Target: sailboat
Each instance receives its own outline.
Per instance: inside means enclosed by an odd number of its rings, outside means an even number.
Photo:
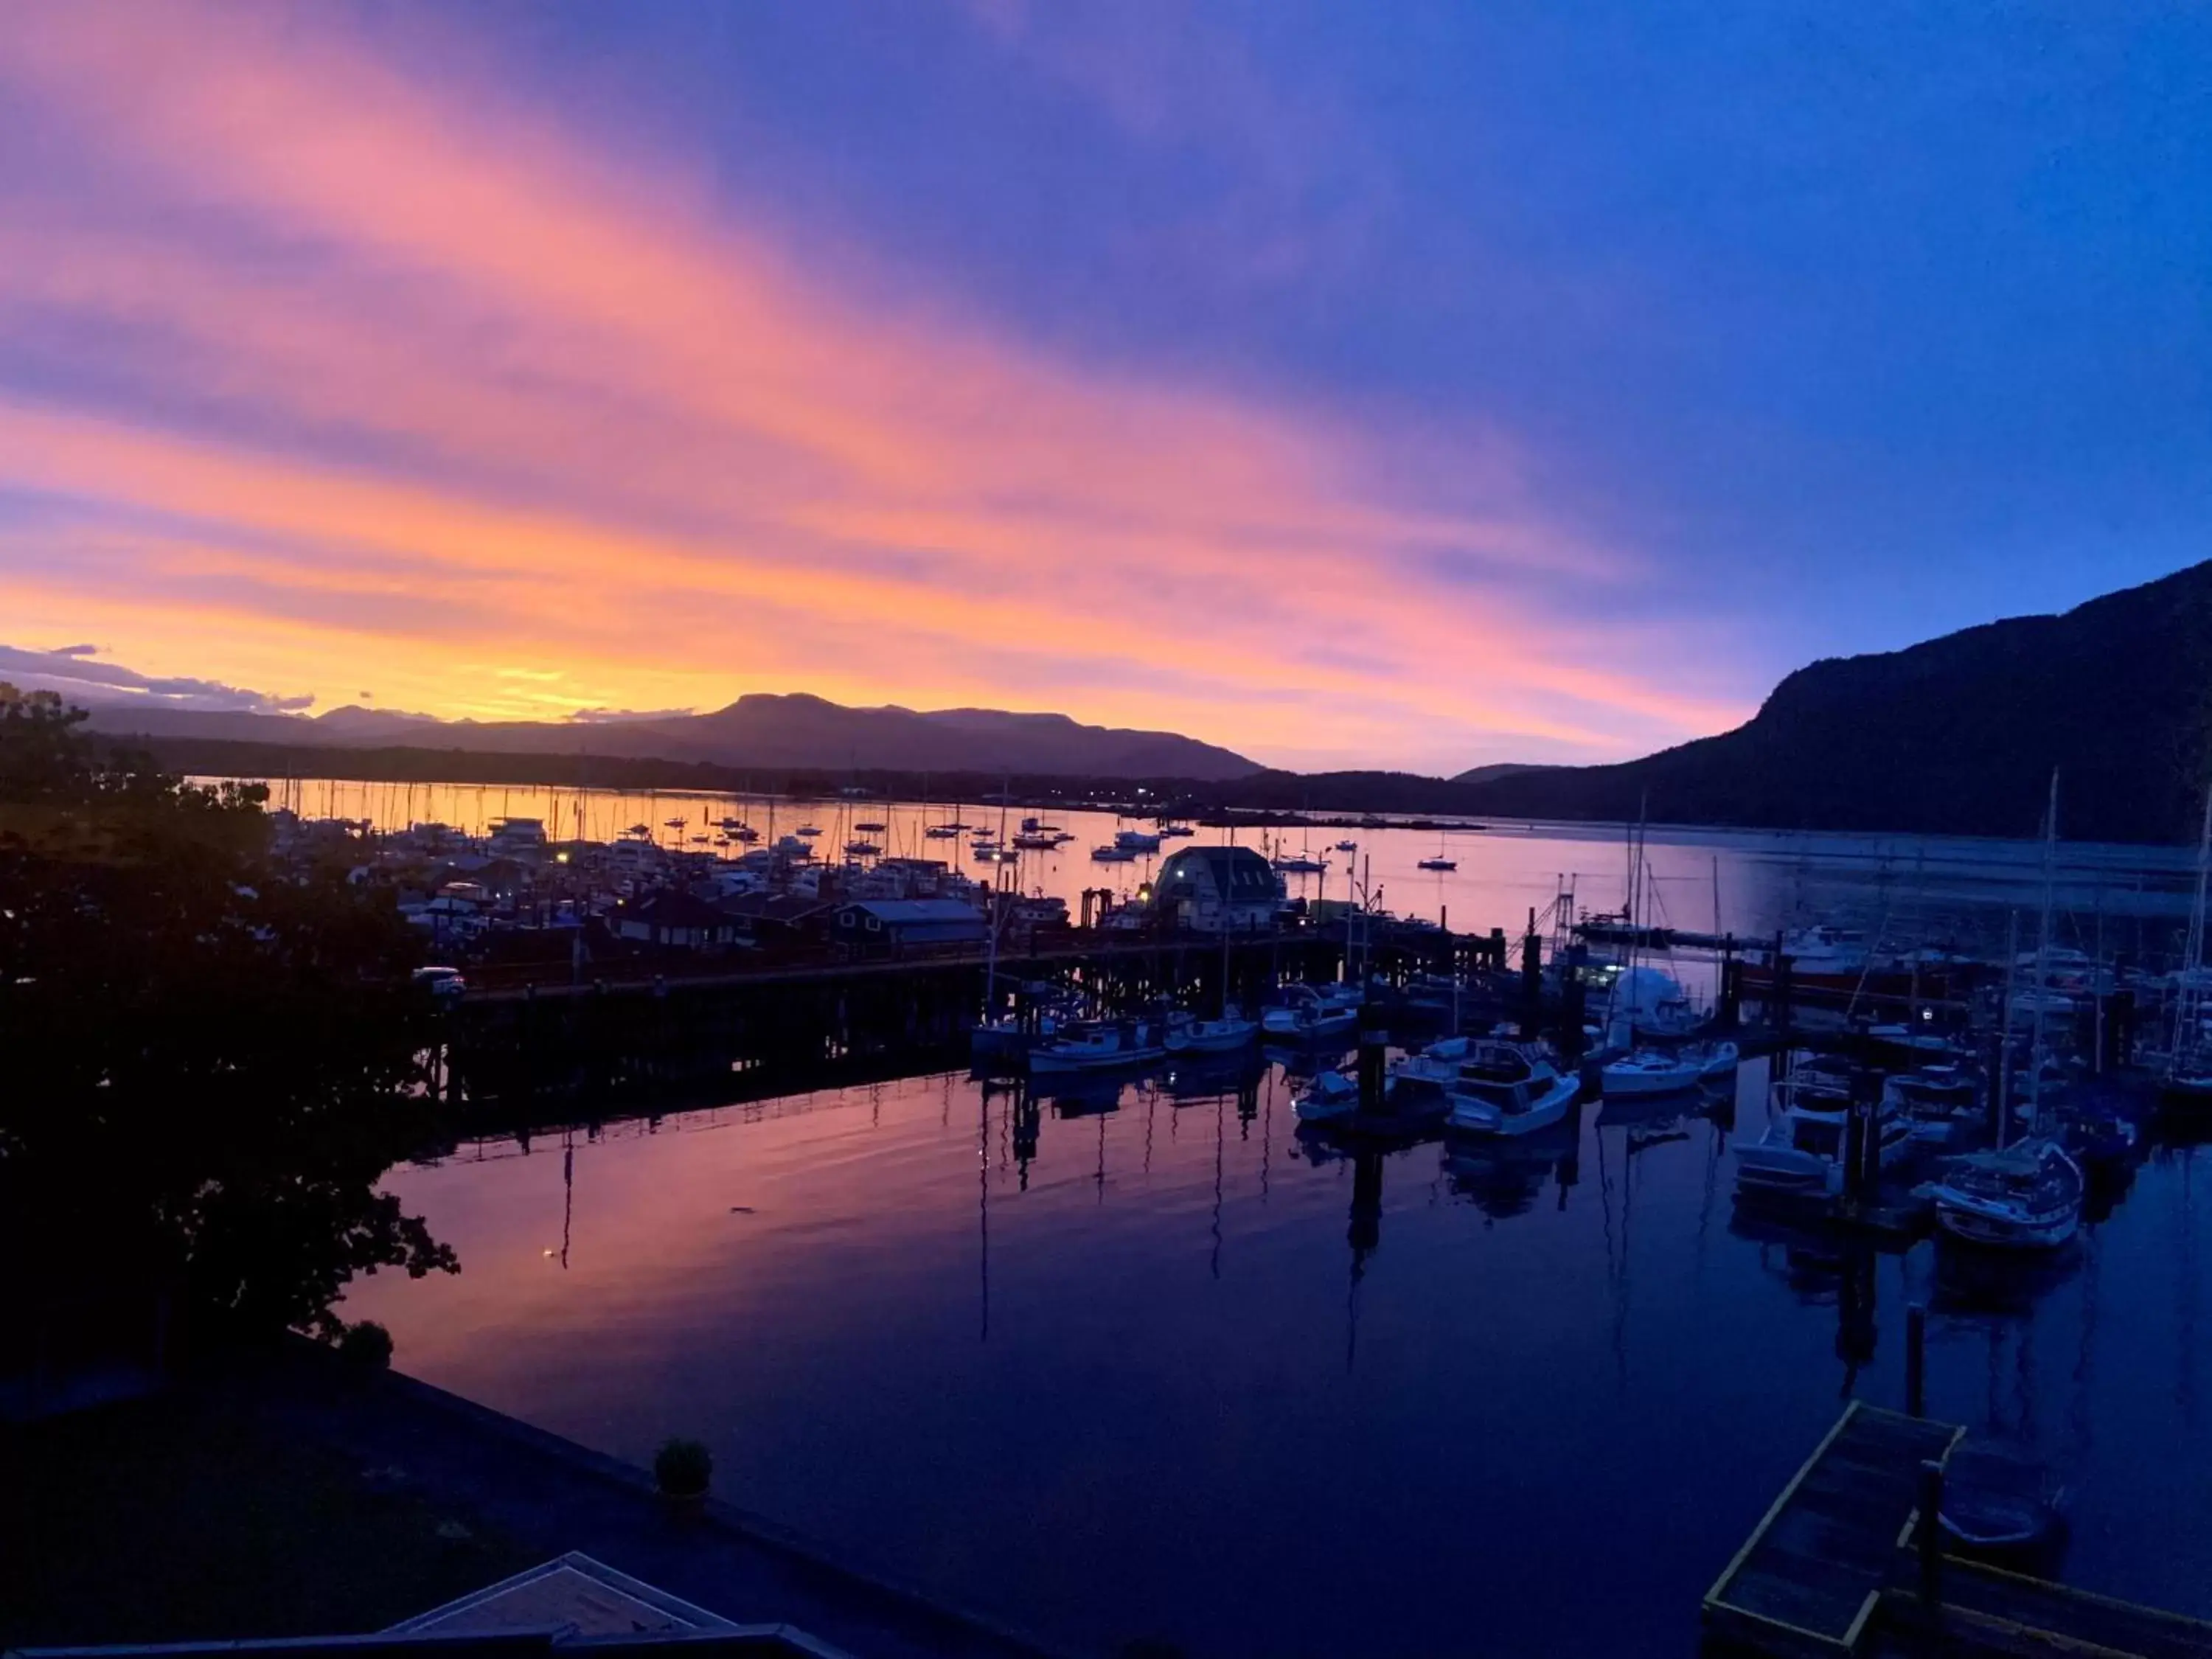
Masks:
[[[2056,1137],[2045,1134],[2041,1116],[2043,1004],[2036,1003],[2030,1054],[2030,1136],[2008,1148],[2005,1144],[2009,1104],[2001,1091],[1996,1151],[1962,1157],[1953,1163],[1933,1193],[1937,1225],[1947,1234],[1965,1243],[2010,1250],[2049,1250],[2067,1243],[2078,1230],[2087,1183],[2081,1170]],[[2053,908],[2058,774],[2053,769],[2045,829],[2045,891],[2036,967],[2038,988],[2047,979]]]
[[[1448,855],[1444,832],[1439,831],[1439,853],[1433,857],[1419,860],[1416,868],[1439,872],[1456,871],[1457,862]]]

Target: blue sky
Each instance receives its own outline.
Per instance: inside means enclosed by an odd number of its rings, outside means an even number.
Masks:
[[[0,416],[20,442],[0,473],[0,636],[21,649],[93,641],[130,670],[308,696],[481,714],[714,704],[746,690],[813,689],[849,701],[994,702],[1184,730],[1295,765],[1611,759],[1731,724],[1793,665],[2087,599],[2204,557],[2212,437],[2212,12],[2192,6],[1415,5],[625,4],[213,10],[194,31],[155,14],[93,4],[0,47],[0,201],[27,231],[0,281]]]

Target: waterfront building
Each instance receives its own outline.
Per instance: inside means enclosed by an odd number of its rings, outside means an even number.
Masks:
[[[1273,927],[1287,892],[1284,882],[1265,857],[1250,849],[1235,846],[1194,846],[1180,848],[1164,861],[1153,884],[1152,906],[1162,921],[1173,928],[1206,933],[1261,931]]]

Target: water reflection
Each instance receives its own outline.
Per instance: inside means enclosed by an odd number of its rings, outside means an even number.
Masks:
[[[2203,1237],[2194,1215],[2197,1150],[2161,1145],[2069,1257],[2038,1267],[1920,1245],[1901,1253],[1738,1212],[1731,1203],[1736,1117],[1759,1110],[1764,1070],[1747,1066],[1735,1091],[1596,1108],[1522,1140],[1439,1139],[1389,1150],[1294,1135],[1285,1069],[1228,1057],[1133,1079],[1000,1084],[955,1073],[468,1146],[390,1182],[462,1255],[458,1279],[364,1283],[349,1310],[389,1323],[408,1370],[623,1455],[642,1459],[667,1432],[704,1432],[745,1502],[867,1561],[1092,1650],[1129,1636],[1129,1584],[1190,1651],[1432,1653],[1464,1645],[1460,1561],[1512,1555],[1516,1572],[1486,1592],[1483,1627],[1502,1650],[1687,1651],[1699,1594],[1834,1415],[1838,1393],[1901,1404],[1899,1322],[1909,1303],[1929,1304],[1930,1411],[2028,1443],[2064,1466],[2080,1508],[2070,1575],[2091,1588],[2212,1613],[2212,1540],[2190,1484],[2212,1449],[2198,1398]],[[1586,1595],[1571,1553],[1525,1550],[1533,1536],[1574,1537],[1621,1566],[1607,1596]],[[1285,1566],[1333,1539],[1328,1605],[1279,1595]]]

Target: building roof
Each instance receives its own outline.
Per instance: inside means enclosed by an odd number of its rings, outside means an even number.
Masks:
[[[731,895],[716,901],[715,908],[726,916],[740,920],[763,920],[786,923],[794,922],[832,908],[830,902],[804,894],[753,891]]]
[[[961,900],[945,898],[895,900],[852,900],[838,906],[841,910],[858,910],[872,915],[887,926],[964,923],[981,929],[987,926],[983,916],[973,907]]]
[[[722,910],[678,889],[662,889],[621,903],[617,908],[620,916],[668,927],[699,927],[725,925],[730,919]]]

